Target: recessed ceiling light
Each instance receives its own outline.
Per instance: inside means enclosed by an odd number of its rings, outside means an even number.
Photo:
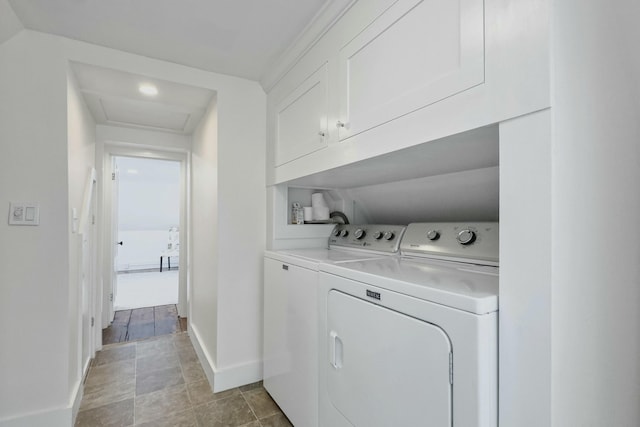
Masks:
[[[136,169],[127,169],[127,174],[131,174],[136,175],[140,172]]]
[[[158,94],[158,90],[157,87],[151,84],[141,84],[139,87],[139,91],[143,94],[149,96],[154,96]]]

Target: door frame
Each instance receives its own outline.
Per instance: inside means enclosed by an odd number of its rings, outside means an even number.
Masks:
[[[97,318],[101,319],[101,329],[107,328],[114,319],[113,301],[109,301],[112,292],[114,252],[116,248],[111,239],[113,227],[118,225],[112,222],[112,198],[113,194],[111,165],[113,157],[135,157],[149,159],[178,161],[180,165],[180,215],[179,226],[181,231],[180,236],[179,278],[178,315],[182,317],[189,317],[188,293],[187,289],[188,277],[188,181],[189,153],[182,150],[167,150],[145,147],[135,147],[127,144],[104,142],[101,162],[102,168],[102,183],[99,200],[102,206],[98,209],[102,214],[102,220],[100,226],[99,246],[101,251],[99,256],[100,264],[101,285],[100,293],[102,302],[99,306],[101,312],[96,314]]]

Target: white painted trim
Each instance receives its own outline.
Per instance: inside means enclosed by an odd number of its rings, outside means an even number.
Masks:
[[[54,409],[31,413],[8,419],[0,420],[0,427],[68,427],[73,425],[72,412],[71,407]]]
[[[80,215],[78,230],[78,234],[85,234],[88,218],[91,208],[91,203],[96,184],[96,169],[92,167],[89,172],[85,186],[82,205]]]
[[[222,370],[218,370],[213,389],[216,392],[222,391],[263,380],[263,360],[257,360],[253,361],[231,366]]]
[[[214,381],[216,374],[215,365],[211,356],[206,349],[201,343],[202,341],[198,332],[194,325],[188,322],[188,333],[191,342],[196,352],[212,390],[214,389]]]
[[[327,0],[324,5],[289,47],[278,57],[261,77],[260,82],[265,92],[269,92],[300,59],[317,43],[357,0]]]
[[[44,411],[36,412],[7,419],[0,420],[0,427],[65,427],[74,426],[84,393],[84,380],[89,368],[89,363],[87,363],[80,381],[75,384],[73,393],[72,393],[68,407]]]
[[[76,384],[74,393],[72,396],[71,403],[70,403],[72,419],[72,425],[75,425],[77,415],[79,411],[81,403],[84,393],[84,380],[88,371],[89,367],[89,363],[87,363],[86,370],[83,370],[83,374],[80,381]]]
[[[186,135],[179,135],[166,132],[137,129],[108,125],[96,125],[96,140],[100,141],[113,145],[117,145],[140,149],[144,148],[153,149],[161,149],[165,151],[185,152],[189,151],[191,143],[191,137]],[[153,140],[152,144],[140,142]]]
[[[219,392],[262,380],[263,376],[263,364],[262,360],[257,360],[241,364],[234,365],[224,369],[217,369],[211,357],[204,347],[200,344],[201,340],[196,328],[191,325],[189,327],[189,336],[210,384],[214,392]]]

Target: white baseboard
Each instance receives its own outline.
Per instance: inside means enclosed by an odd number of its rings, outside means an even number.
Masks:
[[[262,380],[263,373],[261,360],[252,361],[220,369],[216,367],[210,355],[202,345],[201,337],[194,325],[189,324],[189,336],[203,368],[206,376],[214,392],[218,392],[226,390]]]
[[[215,379],[213,391],[216,392],[222,391],[259,381],[263,379],[262,361],[258,360],[232,366],[218,371]]]
[[[81,403],[83,397],[84,387],[83,381],[87,372],[90,364],[88,363],[84,370],[84,374],[81,379],[76,385],[70,399],[69,407],[37,412],[0,420],[0,427],[70,427],[74,425]]]
[[[61,408],[18,416],[13,418],[0,420],[0,427],[69,427],[73,426],[72,408],[68,407],[66,408]]]
[[[215,374],[215,366],[208,352],[205,348],[201,343],[202,341],[201,336],[194,325],[190,322],[188,322],[188,333],[191,342],[197,354],[199,360],[202,366],[209,383],[212,389],[213,389]]]
[[[75,425],[76,419],[81,403],[84,393],[84,380],[85,380],[89,370],[91,359],[89,359],[83,369],[82,374],[80,381],[76,384],[75,388],[70,400],[70,404],[72,413],[72,419],[73,425]]]

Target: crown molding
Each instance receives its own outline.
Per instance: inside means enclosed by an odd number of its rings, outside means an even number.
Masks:
[[[260,83],[267,94],[278,82],[319,40],[335,23],[357,0],[327,0],[323,6],[290,46],[271,64],[261,78]]]

